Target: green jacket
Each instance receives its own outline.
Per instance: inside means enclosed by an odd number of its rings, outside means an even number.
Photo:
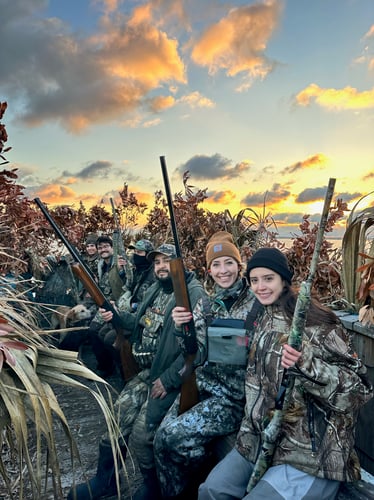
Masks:
[[[184,358],[176,334],[175,326],[171,314],[172,310],[176,305],[174,295],[168,303],[164,315],[164,320],[162,329],[160,335],[158,347],[151,367],[150,376],[151,383],[159,377],[168,395],[163,399],[153,399],[149,398],[147,409],[147,415],[146,420],[148,426],[151,430],[158,426],[162,419],[180,391],[182,381],[179,372],[184,364]],[[142,302],[139,305],[136,314],[127,312],[120,314],[126,323],[126,329],[132,329],[131,342],[132,344],[137,342],[141,336],[143,328],[139,322],[148,307],[154,300],[161,288],[160,284],[157,280],[147,291]],[[200,329],[205,331],[206,326],[203,314],[196,316],[195,312],[198,302],[205,294],[202,284],[196,279],[193,273],[188,272],[186,276],[191,305],[194,316],[195,327],[197,331],[197,335],[201,337]]]

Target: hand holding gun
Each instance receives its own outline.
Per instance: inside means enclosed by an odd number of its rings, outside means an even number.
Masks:
[[[121,358],[123,371],[125,380],[132,378],[138,371],[137,365],[131,353],[131,347],[129,341],[123,338],[122,332],[125,326],[122,320],[113,306],[106,298],[98,286],[93,276],[79,254],[63,234],[59,227],[53,219],[44,205],[39,198],[35,198],[34,200],[53,229],[58,237],[63,243],[75,261],[70,265],[73,272],[82,283],[98,307],[103,309],[112,313],[112,317],[111,321],[117,333],[123,340],[123,348],[121,345]]]
[[[311,290],[314,277],[317,269],[320,250],[323,239],[331,202],[334,193],[335,179],[330,178],[327,190],[323,209],[316,239],[313,255],[307,280],[301,283],[294,312],[288,341],[288,345],[284,347],[282,355],[282,366],[287,369],[284,372],[280,390],[279,391],[272,418],[263,432],[262,445],[247,487],[247,492],[251,491],[271,465],[281,430],[284,415],[287,411],[290,403],[290,395],[292,391],[293,383],[293,378],[288,375],[287,368],[293,366],[301,354],[302,341],[305,328],[307,315],[311,300]]]

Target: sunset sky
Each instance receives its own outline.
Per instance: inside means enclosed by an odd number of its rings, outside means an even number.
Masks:
[[[374,190],[374,0],[269,0],[259,1],[181,0],[0,0],[0,100],[9,103],[4,119],[9,137],[8,168],[18,168],[19,180],[29,197],[39,196],[46,203],[78,206],[80,199],[87,207],[115,196],[126,182],[137,198],[152,207],[155,191],[163,188],[159,156],[166,156],[172,191],[182,191],[182,174],[188,170],[191,184],[201,189],[208,188],[209,199],[202,205],[211,212],[228,208],[233,215],[246,206],[261,212],[266,195],[266,208],[276,220],[281,235],[288,236],[304,213],[316,214],[320,211],[329,177],[337,178],[335,193],[352,207],[358,199]]]

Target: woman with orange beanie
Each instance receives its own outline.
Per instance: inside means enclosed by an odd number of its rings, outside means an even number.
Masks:
[[[206,340],[208,356],[204,365],[197,368],[196,375],[200,398],[199,402],[185,413],[178,415],[178,399],[171,408],[158,429],[154,442],[154,449],[156,465],[163,498],[196,498],[198,484],[209,460],[207,445],[217,437],[227,435],[238,430],[243,415],[245,399],[245,374],[254,320],[256,314],[254,304],[258,304],[248,286],[246,279],[241,276],[242,265],[240,252],[233,240],[232,235],[225,231],[221,231],[214,234],[208,242],[206,250],[206,261],[208,273],[207,285],[211,285],[209,310],[203,311],[207,319],[208,329]],[[182,307],[176,307],[172,314],[177,330],[191,319],[191,314]]]
[[[247,263],[247,277],[253,292],[264,307],[264,311],[256,324],[246,375],[246,397],[245,414],[238,433],[235,446],[211,472],[199,489],[198,500],[256,500],[261,499],[284,500],[335,500],[341,481],[357,481],[360,477],[360,466],[355,449],[355,428],[359,409],[373,397],[373,389],[367,376],[367,370],[354,351],[352,339],[333,311],[312,300],[307,312],[301,351],[294,350],[288,343],[297,297],[291,286],[292,271],[284,254],[276,248],[260,248]],[[267,457],[271,463],[258,482],[248,485],[260,450],[264,444],[264,432],[281,398],[285,369],[294,381],[288,387],[288,398],[273,455]]]

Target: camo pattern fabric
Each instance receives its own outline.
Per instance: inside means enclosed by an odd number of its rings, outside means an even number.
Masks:
[[[288,371],[295,376],[289,406],[282,422],[279,441],[273,457],[273,465],[289,464],[298,469],[317,477],[341,481],[357,481],[360,477],[360,465],[354,448],[356,423],[358,411],[373,395],[373,389],[366,376],[366,369],[353,350],[350,336],[341,324],[333,325],[306,327],[303,337],[302,356],[298,363],[298,369]],[[281,311],[275,306],[268,306],[256,330],[250,354],[246,382],[246,400],[245,415],[238,434],[236,446],[239,452],[251,462],[255,462],[261,443],[261,433],[271,417],[283,372],[281,364],[282,345],[287,342],[290,326]]]
[[[134,274],[134,278],[133,285],[131,290],[127,287],[127,283],[123,288],[123,292],[119,298],[117,302],[117,308],[119,312],[135,312],[139,303],[143,300],[145,293],[155,280],[154,271],[153,273],[153,267],[149,270],[141,273],[137,273],[135,269]]]
[[[143,328],[142,334],[140,339],[132,345],[132,353],[136,361],[141,369],[150,368],[154,359],[155,354],[157,350],[159,341],[159,335],[164,323],[164,312],[170,300],[174,297],[173,294],[166,293],[161,289],[152,304],[147,308],[145,312],[139,320],[139,323]]]
[[[219,364],[211,364],[207,362],[202,366],[196,369],[196,378],[200,396],[200,402],[183,414],[178,416],[178,408],[179,398],[172,406],[162,422],[155,436],[154,443],[156,465],[162,492],[166,497],[180,494],[191,479],[191,475],[197,472],[207,458],[207,451],[206,447],[214,438],[227,435],[238,430],[243,416],[245,397],[245,368],[237,365]],[[241,319],[245,320],[254,303],[255,299],[244,279],[236,288],[235,293],[236,299],[228,312],[223,301],[216,302],[212,299],[211,311],[214,317],[223,317]],[[206,343],[206,332],[199,332],[205,334],[205,339],[198,338],[199,344]],[[203,302],[199,302],[200,313],[203,314]]]
[[[98,273],[98,267],[99,257],[97,253],[93,258],[88,256],[84,256],[83,260],[85,264],[88,268],[94,277],[97,279]]]
[[[133,378],[127,382],[117,399],[114,405],[114,414],[119,416],[119,426],[121,434],[123,438],[128,438],[132,431],[134,423],[141,412],[145,412],[148,396],[150,384],[150,369],[145,369],[140,372]],[[124,439],[125,442],[128,439]],[[121,443],[122,446],[125,443]]]

